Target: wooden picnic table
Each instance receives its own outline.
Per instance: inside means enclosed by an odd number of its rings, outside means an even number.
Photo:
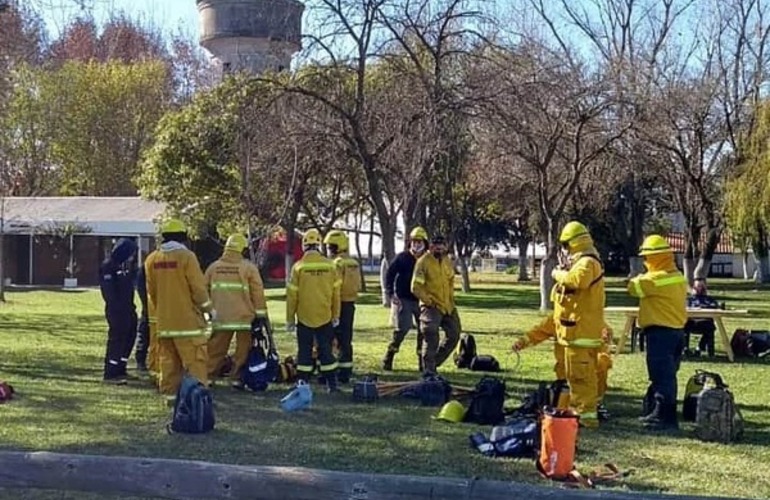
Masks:
[[[730,344],[730,340],[722,320],[725,316],[738,317],[744,317],[748,315],[748,310],[701,309],[697,308],[686,308],[688,319],[713,319],[716,325],[721,337],[723,345],[730,361],[734,361],[734,354]],[[638,314],[638,306],[622,306],[620,307],[606,307],[604,312],[611,313],[620,313],[626,315],[626,321],[617,346],[617,354],[622,353],[625,346],[626,340],[632,333]]]

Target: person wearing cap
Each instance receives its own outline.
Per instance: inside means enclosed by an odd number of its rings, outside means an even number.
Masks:
[[[349,240],[346,234],[339,230],[332,230],[326,235],[324,242],[330,257],[335,263],[341,282],[340,292],[341,308],[339,325],[335,329],[334,336],[339,352],[337,377],[339,382],[343,384],[349,383],[353,369],[353,329],[355,317],[355,304],[360,290],[361,280],[359,262],[349,256]]]
[[[686,319],[687,280],[677,268],[673,251],[664,237],[657,235],[651,235],[644,240],[639,255],[643,257],[647,272],[630,280],[628,286],[629,294],[639,299],[638,325],[642,330],[647,342],[646,359],[650,386],[647,393],[653,397],[650,413],[642,416],[641,420],[646,427],[653,429],[669,429],[678,428],[677,411],[677,375],[684,345],[684,327]]]
[[[212,321],[216,321],[216,313],[210,300],[203,273],[196,255],[186,247],[187,231],[183,222],[177,219],[171,219],[161,224],[162,245],[148,256],[145,262],[145,272],[147,288],[148,306],[155,314],[158,341],[160,373],[159,380],[159,390],[166,398],[168,404],[173,405],[185,371],[204,385],[208,385],[208,374],[207,370],[208,354],[207,348],[208,330],[204,314],[208,314]]]
[[[428,374],[436,374],[438,368],[449,356],[455,348],[459,340],[461,325],[455,303],[454,290],[454,267],[447,253],[447,246],[444,237],[437,235],[432,238],[429,252],[423,255],[416,263],[411,284],[411,291],[420,300],[420,322],[423,336],[422,351],[423,373]],[[439,328],[444,330],[445,338],[440,342]]]
[[[208,341],[208,375],[211,380],[218,374],[224,361],[234,334],[236,338],[236,345],[230,377],[232,388],[243,389],[243,383],[240,376],[242,367],[246,364],[252,343],[251,328],[254,320],[260,321],[267,325],[268,315],[263,283],[256,266],[243,257],[243,253],[248,247],[248,240],[241,234],[233,234],[227,239],[222,256],[208,267],[204,275],[206,283],[214,308],[217,312],[217,319],[212,323],[213,334]]]
[[[391,312],[394,322],[394,329],[391,341],[382,362],[382,370],[392,372],[394,356],[398,353],[403,340],[411,329],[413,324],[417,324],[417,337],[416,348],[419,368],[422,372],[422,336],[419,317],[420,313],[419,301],[411,289],[411,285],[415,267],[417,260],[426,253],[428,245],[428,235],[425,229],[419,226],[410,231],[408,249],[403,252],[399,253],[388,268],[385,280],[385,287],[386,295],[391,306]]]
[[[299,380],[307,382],[314,372],[313,349],[314,340],[317,344],[320,371],[324,378],[329,392],[337,392],[337,362],[332,349],[334,330],[339,324],[341,304],[340,297],[341,282],[335,263],[321,254],[320,249],[322,241],[320,233],[315,229],[310,229],[303,236],[302,242],[304,255],[292,268],[289,283],[287,287],[286,322],[288,333],[296,332],[298,349],[297,358],[297,372]]]
[[[552,275],[555,283],[550,295],[554,305],[554,311],[551,319],[544,321],[542,326],[533,330],[528,336],[517,340],[513,347],[516,352],[539,340],[546,338],[552,329],[559,345],[563,347],[563,364],[564,374],[570,387],[570,405],[580,416],[581,425],[587,427],[598,427],[599,385],[599,360],[605,344],[603,337],[605,331],[604,308],[605,303],[604,274],[601,260],[586,225],[573,220],[562,228],[559,241],[568,256],[569,264],[553,270]],[[561,369],[557,350],[557,371]]]

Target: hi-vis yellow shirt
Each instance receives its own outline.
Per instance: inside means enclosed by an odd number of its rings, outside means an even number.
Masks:
[[[420,301],[424,305],[428,307],[436,307],[442,314],[451,314],[455,308],[454,293],[454,268],[449,256],[444,256],[439,260],[429,252],[422,256],[416,263],[411,286],[412,292]]]
[[[161,245],[160,249],[150,253],[145,262],[145,269],[149,307],[156,319],[158,337],[190,337],[207,335],[207,324],[201,313],[211,311],[212,305],[207,292],[203,273],[196,255],[179,242],[168,242]]]
[[[341,285],[340,296],[342,302],[355,302],[358,297],[358,292],[360,291],[361,279],[358,261],[343,253],[336,257],[334,262],[337,267],[342,283]]]
[[[628,291],[631,295],[640,298],[637,325],[642,328],[653,326],[658,326],[679,329],[683,328],[687,320],[686,306],[687,294],[687,279],[675,268],[668,270],[651,271],[634,278],[628,283]]]
[[[213,326],[215,330],[223,330],[230,331],[243,330],[248,331],[255,316],[260,317],[267,317],[267,309],[263,283],[258,270],[253,264],[235,252],[225,252],[220,259],[210,265],[205,274],[206,281],[214,308],[217,312],[217,317]]]
[[[341,306],[340,299],[340,293],[341,281],[335,263],[326,258],[316,251],[309,251],[292,267],[290,283],[287,288],[287,312],[286,317],[287,323],[299,323],[310,328],[317,328],[339,319]]]

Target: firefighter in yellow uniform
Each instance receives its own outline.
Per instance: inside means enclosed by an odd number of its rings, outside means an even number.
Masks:
[[[557,381],[567,381],[567,376],[565,354],[565,347],[556,340],[556,330],[553,315],[549,315],[538,325],[532,329],[523,337],[514,342],[513,350],[519,351],[538,344],[549,339],[554,339],[554,352],[555,364],[554,369]],[[613,334],[611,329],[606,323],[602,331],[602,346],[598,351],[596,364],[597,390],[597,414],[600,419],[606,419],[609,415],[603,403],[608,385],[608,377],[609,371],[612,367],[612,360],[610,352]]]
[[[326,235],[324,242],[331,257],[334,261],[341,281],[340,297],[341,305],[339,324],[335,329],[334,337],[339,351],[337,377],[340,383],[347,384],[352,376],[353,366],[353,349],[352,344],[355,313],[355,304],[360,290],[361,278],[358,261],[349,256],[349,239],[342,231],[332,230]]]
[[[454,298],[454,268],[447,252],[447,247],[443,236],[437,235],[431,239],[430,251],[423,255],[416,263],[411,284],[412,293],[420,300],[420,323],[423,334],[422,353],[423,369],[426,374],[436,374],[438,368],[454,350],[459,340],[461,325]],[[439,328],[443,328],[445,335],[444,340],[440,342],[439,335]]]
[[[678,429],[677,414],[677,375],[684,346],[684,336],[683,329],[687,319],[686,310],[687,280],[677,268],[673,252],[665,238],[659,235],[651,235],[644,240],[639,255],[643,257],[647,272],[632,279],[628,285],[628,293],[639,299],[639,310],[637,322],[647,339],[646,360],[650,383],[646,406],[651,411],[640,418],[646,426],[653,429]]]
[[[332,351],[332,343],[335,328],[339,325],[340,311],[340,292],[341,282],[335,264],[320,253],[321,235],[316,229],[307,230],[303,238],[303,257],[292,267],[290,281],[287,288],[286,325],[289,332],[296,332],[298,349],[297,360],[298,379],[308,381],[314,370],[313,357],[312,353],[314,340],[317,344],[321,372],[325,379],[329,392],[337,392],[337,361]]]
[[[570,387],[570,405],[580,416],[581,425],[588,427],[597,427],[599,423],[597,410],[599,401],[598,392],[597,360],[603,346],[602,333],[605,324],[604,317],[605,296],[603,267],[588,230],[583,224],[573,221],[564,226],[559,239],[562,246],[569,254],[570,264],[569,269],[555,269],[552,274],[555,283],[550,296],[554,303],[553,326],[557,342],[564,347],[565,375]]]
[[[227,354],[233,335],[236,335],[236,346],[230,378],[232,387],[236,389],[243,389],[240,373],[247,360],[252,343],[251,330],[253,320],[262,321],[266,327],[268,316],[263,283],[258,270],[252,263],[243,257],[243,252],[248,246],[247,239],[241,234],[233,234],[227,240],[223,254],[220,259],[210,265],[205,274],[206,282],[214,308],[217,312],[217,318],[213,325],[213,334],[208,343],[208,376],[213,379],[221,368]]]
[[[216,316],[206,289],[205,281],[197,257],[185,245],[187,238],[185,225],[177,219],[170,219],[161,225],[162,242],[160,249],[153,252],[145,261],[148,298],[155,314],[159,352],[159,363],[160,367],[159,388],[169,403],[173,403],[185,370],[204,384],[208,385],[207,368],[207,324],[203,314],[208,312],[213,320]]]

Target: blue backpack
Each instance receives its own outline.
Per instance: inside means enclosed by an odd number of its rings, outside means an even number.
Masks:
[[[167,426],[167,432],[172,433],[188,433],[195,434],[206,433],[214,429],[215,421],[213,399],[210,391],[194,377],[188,375],[183,378],[177,394],[171,422]]]
[[[264,331],[265,326],[263,322],[256,320],[252,324],[252,346],[246,363],[241,370],[241,380],[245,386],[255,392],[265,391],[270,383],[274,381],[278,375],[280,358],[273,348],[271,348]]]

